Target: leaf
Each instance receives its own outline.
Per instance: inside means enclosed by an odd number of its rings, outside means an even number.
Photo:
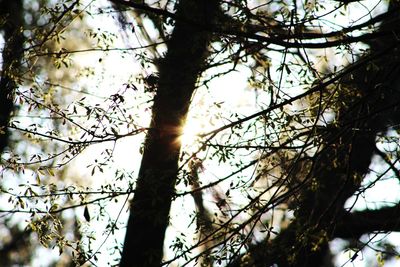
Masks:
[[[84,211],[84,215],[83,213],[85,220],[86,218],[86,221],[90,222],[90,216],[89,211],[87,206],[85,206]]]
[[[111,130],[114,135],[118,135],[118,132],[116,128],[112,127],[111,126]]]

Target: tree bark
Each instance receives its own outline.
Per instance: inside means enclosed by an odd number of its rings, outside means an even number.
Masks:
[[[162,260],[165,231],[169,222],[168,217],[177,176],[180,147],[179,137],[187,115],[192,94],[196,86],[196,82],[206,59],[211,36],[207,31],[207,25],[213,21],[219,9],[217,0],[183,0],[178,3],[177,10],[177,17],[186,19],[177,20],[171,37],[167,44],[168,52],[159,65],[159,79],[157,93],[154,99],[152,121],[146,138],[143,156],[131,209],[120,266],[122,267],[131,266],[136,267],[159,266]]]
[[[3,35],[5,42],[2,55],[3,62],[1,67],[0,90],[0,154],[2,153],[7,145],[9,132],[7,128],[13,107],[13,91],[17,85],[15,76],[19,67],[23,51],[23,35],[22,31],[23,21],[23,6],[21,0],[15,0],[11,1],[5,0],[0,0],[0,19],[4,20],[4,24],[0,23],[0,28],[4,33]]]

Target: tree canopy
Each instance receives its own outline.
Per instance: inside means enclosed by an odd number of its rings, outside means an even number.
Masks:
[[[67,266],[249,266],[383,266],[397,263],[400,252],[396,238],[400,229],[399,167],[400,83],[400,3],[396,1],[273,0],[268,2],[256,0],[162,0],[154,1],[118,0],[90,1],[82,0],[48,1],[0,0],[1,67],[0,78],[0,148],[1,158],[0,199],[0,265]]]

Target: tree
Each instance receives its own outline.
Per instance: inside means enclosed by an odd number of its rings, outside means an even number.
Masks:
[[[3,133],[0,138],[0,152],[3,151],[7,143],[7,126],[13,105],[12,102],[12,96],[10,96],[14,90],[15,84],[12,77],[13,72],[15,72],[14,68],[18,69],[22,55],[23,38],[22,35],[21,30],[23,23],[22,13],[20,11],[22,8],[22,1],[12,1],[14,2],[1,1],[0,5],[2,12],[1,16],[3,20],[1,23],[1,27],[4,32],[4,37],[5,42],[2,55],[3,59],[2,64],[2,73],[0,83],[0,96],[2,104],[0,112],[0,128]]]
[[[13,109],[13,93],[18,84],[15,80],[21,70],[21,66],[24,37],[23,38],[22,29],[24,24],[23,20],[22,1],[0,1],[0,19],[1,17],[0,27],[4,41],[2,53],[2,68],[0,80],[0,102],[2,103],[0,109],[0,154],[4,151],[8,143],[9,129],[7,128]],[[11,225],[6,221],[2,223],[4,227],[14,238],[7,239],[7,234],[2,237],[9,242],[2,242],[2,247],[0,252],[1,256],[0,264],[4,266],[9,266],[12,262],[24,264],[24,254],[30,254],[28,251],[30,248],[27,241],[29,234],[19,231],[17,227]],[[19,251],[19,256],[12,259],[12,254],[15,250]]]
[[[191,97],[195,88],[196,81],[206,58],[207,48],[212,35],[204,29],[208,25],[201,25],[206,21],[212,25],[218,10],[217,1],[181,1],[178,6],[176,14],[184,19],[177,21],[168,43],[167,53],[160,63],[159,68],[159,78],[156,95],[154,99],[152,121],[145,145],[141,167],[132,204],[132,209],[128,225],[121,262],[121,266],[152,266],[157,265],[161,262],[163,253],[163,243],[165,231],[168,224],[168,217],[178,172],[180,146],[176,141],[180,134],[180,129],[187,115]],[[190,24],[184,20],[191,20]]]
[[[391,163],[387,154],[376,147],[376,140],[380,135],[384,136],[391,127],[398,124],[399,85],[397,76],[398,54],[398,41],[389,37],[382,37],[378,40],[369,40],[370,54],[359,59],[356,64],[349,66],[346,74],[341,80],[336,93],[343,103],[331,103],[329,107],[333,107],[337,115],[334,123],[327,124],[321,137],[324,148],[312,158],[306,173],[301,172],[301,175],[315,179],[316,184],[307,186],[301,189],[297,197],[295,212],[296,219],[269,244],[270,248],[264,251],[257,244],[253,249],[255,256],[251,259],[256,266],[276,263],[280,266],[322,266],[327,254],[328,242],[336,237],[351,239],[358,239],[363,235],[373,232],[384,232],[391,231],[386,227],[397,220],[397,205],[374,210],[366,210],[354,212],[345,207],[346,201],[352,196],[362,194],[365,189],[362,182],[368,172],[374,154],[380,155],[389,165],[388,170],[394,171],[397,178],[397,167]],[[380,32],[398,32],[399,28],[395,24],[399,20],[398,11],[398,4],[392,3],[389,9],[388,14],[380,27]],[[384,174],[380,174],[373,183],[382,178]],[[289,244],[293,244],[290,249],[282,249]],[[231,266],[238,266],[237,262]]]
[[[253,1],[159,1],[152,3],[134,1],[110,0],[110,9],[99,8],[92,2],[85,4],[74,1],[44,9],[50,23],[45,34],[33,33],[22,56],[30,62],[48,57],[57,69],[73,77],[76,55],[82,52],[102,53],[97,62],[103,63],[111,51],[126,53],[140,48],[116,47],[117,34],[98,28],[83,27],[85,19],[109,14],[115,16],[126,39],[140,35],[140,42],[147,42],[148,52],[135,53],[142,69],[134,78],[114,87],[101,102],[81,96],[95,94],[90,90],[71,93],[72,104],[50,96],[50,87],[63,88],[47,70],[39,70],[34,63],[31,71],[17,76],[26,82],[16,82],[16,103],[37,113],[41,120],[19,122],[16,115],[7,123],[12,136],[19,137],[24,132],[33,143],[52,140],[58,144],[51,152],[32,152],[20,156],[16,147],[1,158],[4,166],[17,172],[21,166],[29,166],[39,178],[36,186],[25,184],[26,192],[13,194],[14,213],[23,212],[33,215],[28,228],[39,235],[44,244],[55,243],[62,253],[67,246],[72,250],[78,264],[97,261],[101,247],[117,234],[128,199],[133,194],[124,243],[116,242],[110,254],[122,249],[120,266],[202,265],[207,266],[323,266],[333,265],[332,242],[337,237],[349,242],[342,250],[353,250],[349,263],[369,246],[376,250],[380,263],[399,254],[387,237],[377,244],[372,243],[378,234],[398,231],[398,204],[395,198],[390,206],[368,199],[375,204],[373,209],[368,204],[360,208],[360,199],[385,181],[398,179],[398,108],[400,100],[399,61],[400,8],[398,2],[382,3],[360,15],[360,2],[310,1],[275,1],[268,3]],[[115,178],[96,189],[79,189],[78,184],[68,187],[38,176],[57,176],[76,159],[84,160],[85,150],[100,144],[104,146],[88,167],[93,178],[105,173]],[[81,226],[74,242],[59,233],[60,221],[55,216],[71,209],[81,213],[86,221],[103,220],[117,204],[120,213],[106,226],[106,237],[97,249],[94,239]],[[114,167],[114,150],[120,141],[144,134],[141,164],[137,175]],[[205,108],[195,104],[198,94],[206,103],[208,94],[215,97],[219,89],[216,82],[235,75],[247,79],[247,98],[242,98],[246,106],[237,106],[234,113],[228,103],[233,93],[225,92],[223,101],[213,101]],[[175,238],[166,237],[169,224],[178,223],[176,203],[188,202],[193,197],[192,212],[179,222],[185,229],[176,230]],[[208,129],[198,133],[192,148],[182,142],[186,119],[207,124]],[[89,47],[68,48],[68,39],[78,35],[79,29],[89,38]],[[143,125],[141,118],[151,103],[150,126]],[[41,125],[46,115],[62,124]],[[135,112],[127,106],[140,102],[145,104]],[[195,111],[209,119],[205,122],[195,118]],[[89,68],[82,68],[86,73],[99,74]],[[69,85],[82,84],[78,78]],[[254,100],[247,99],[253,93]]]

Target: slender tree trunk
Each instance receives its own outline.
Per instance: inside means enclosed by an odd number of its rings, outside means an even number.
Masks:
[[[219,9],[217,0],[180,0],[177,9],[177,16],[182,19],[177,19],[172,36],[168,43],[168,51],[165,57],[161,62],[159,68],[159,81],[157,93],[154,99],[152,122],[146,139],[144,152],[134,197],[131,206],[131,211],[120,265],[121,267],[132,266],[138,267],[159,266],[162,260],[165,231],[169,222],[169,212],[176,182],[180,149],[179,135],[186,118],[192,94],[195,88],[197,79],[207,56],[207,48],[210,41],[210,35],[207,31],[207,25],[213,21]]]
[[[0,153],[2,153],[6,146],[8,141],[8,132],[7,127],[13,107],[13,91],[16,86],[15,78],[16,71],[19,67],[23,49],[23,36],[22,32],[23,20],[23,9],[22,0],[15,0],[11,1],[7,0],[0,0],[0,29],[4,32],[3,36],[5,43],[3,50],[0,83]],[[2,20],[4,20],[4,25],[2,21]]]

